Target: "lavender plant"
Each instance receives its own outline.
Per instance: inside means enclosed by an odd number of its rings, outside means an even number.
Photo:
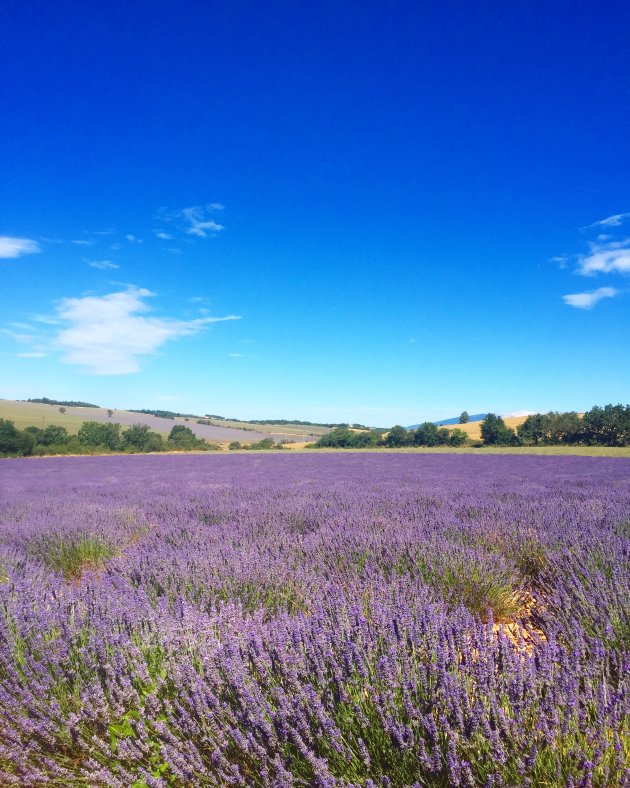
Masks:
[[[390,788],[408,786],[628,786],[630,535],[630,461],[604,458],[409,455],[231,456],[134,456],[5,461],[0,465],[3,493],[0,503],[0,784],[22,786],[358,786]]]

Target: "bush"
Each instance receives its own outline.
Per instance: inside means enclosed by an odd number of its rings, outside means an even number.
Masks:
[[[104,423],[92,421],[88,421],[83,423],[78,433],[78,440],[84,446],[95,446],[104,447],[114,451],[121,449],[120,424]]]
[[[0,419],[0,454],[9,455],[25,456],[31,454],[35,445],[35,439],[31,433],[17,430],[13,422],[8,420]]]
[[[190,428],[183,425],[175,425],[171,430],[168,439],[168,443],[169,447],[182,450],[187,450],[208,448],[204,439],[198,439]]]
[[[147,425],[135,424],[124,432],[122,440],[123,447],[132,451],[147,452],[163,451],[164,443],[161,435],[151,431]]]
[[[239,450],[243,447],[239,441],[233,441],[229,443],[228,448],[230,450]]]
[[[256,442],[252,443],[247,447],[251,450],[268,450],[276,448],[276,444],[272,438],[266,438]]]

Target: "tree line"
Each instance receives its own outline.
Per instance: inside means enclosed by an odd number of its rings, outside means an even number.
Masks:
[[[26,402],[51,405],[55,405],[69,407],[78,407],[99,408],[100,406],[95,404],[82,401],[63,401],[44,397],[36,398],[27,399]]]
[[[489,412],[480,424],[481,440],[472,442],[466,433],[457,427],[450,429],[426,422],[411,430],[397,424],[389,430],[368,430],[357,432],[345,427],[339,427],[320,437],[312,446],[316,448],[359,448],[384,447],[394,448],[410,446],[427,447],[444,446],[459,447],[469,445],[477,447],[488,446],[575,445],[615,447],[630,445],[630,405],[594,406],[581,417],[577,412],[550,412],[546,414],[537,413],[530,415],[515,429],[507,425],[502,417]],[[468,415],[464,410],[459,420],[462,425],[468,422]]]
[[[147,425],[135,424],[123,431],[120,424],[91,421],[84,422],[76,435],[70,435],[64,427],[51,424],[45,428],[29,427],[19,431],[11,420],[0,419],[0,456],[19,456],[61,454],[88,454],[105,452],[122,453],[205,450],[220,450],[218,445],[196,437],[189,427],[182,425],[174,425],[165,441],[161,434],[151,430]]]

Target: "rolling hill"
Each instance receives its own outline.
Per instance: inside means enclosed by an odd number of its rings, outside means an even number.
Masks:
[[[271,437],[277,442],[285,440],[303,442],[312,441],[312,434],[309,428],[296,429],[290,425],[257,425],[253,423],[237,427],[235,423],[220,422],[208,424],[198,424],[194,418],[177,417],[173,419],[164,418],[146,414],[121,410],[112,410],[111,417],[107,408],[81,407],[66,407],[63,413],[59,411],[59,406],[21,401],[0,399],[0,418],[13,421],[18,429],[23,429],[29,426],[45,427],[52,424],[65,427],[70,434],[76,434],[84,421],[115,422],[127,427],[136,424],[143,424],[166,436],[175,424],[183,424],[191,429],[197,437],[216,443],[225,444],[235,441],[250,443]]]

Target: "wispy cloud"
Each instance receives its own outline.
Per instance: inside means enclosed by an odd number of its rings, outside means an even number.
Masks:
[[[139,244],[143,243],[143,240],[132,234],[126,234],[125,237],[126,240],[131,243],[139,243]]]
[[[618,290],[612,287],[602,287],[592,291],[570,294],[562,296],[563,301],[569,306],[581,309],[590,309],[603,299],[611,298],[619,294]]]
[[[617,229],[626,221],[630,219],[630,212],[613,215],[593,223],[581,230],[606,227],[606,232],[592,232],[593,239],[587,242],[588,251],[577,254],[550,258],[563,269],[571,264],[575,274],[586,277],[594,277],[602,275],[630,275],[630,239],[624,232]],[[563,295],[562,299],[565,304],[575,308],[588,310],[594,307],[599,301],[619,295],[621,291],[612,286],[602,286],[597,289]]]
[[[596,227],[617,227],[621,225],[630,218],[630,212],[626,212],[624,213],[616,214],[595,222],[583,229],[586,229]]]
[[[630,238],[620,240],[610,240],[590,244],[589,253],[578,257],[578,271],[581,275],[590,276],[600,273],[613,273],[630,274]]]
[[[5,259],[10,259],[17,258],[24,255],[42,252],[42,249],[38,242],[34,240],[20,237],[6,236],[0,236],[0,258]]]
[[[94,245],[94,241],[86,239],[74,239],[69,242],[73,244],[73,245],[82,246],[92,246]]]
[[[210,234],[214,234],[224,229],[222,225],[210,218],[209,214],[213,209],[209,206],[207,210],[199,206],[193,206],[182,210],[182,217],[189,224],[184,231],[188,234],[204,238]]]
[[[216,201],[203,206],[199,205],[187,207],[180,210],[170,210],[166,208],[161,208],[158,213],[158,219],[160,223],[165,223],[174,227],[185,234],[201,238],[215,235],[223,230],[224,226],[215,220],[213,215],[224,210],[224,206]],[[157,229],[155,233],[157,237],[166,240],[173,238],[172,232],[162,229]]]
[[[187,321],[170,318],[154,317],[143,314],[150,310],[145,300],[155,295],[145,288],[130,287],[126,290],[97,297],[67,298],[60,302],[57,311],[59,317],[66,325],[54,338],[54,346],[63,352],[62,360],[66,363],[79,366],[89,373],[100,375],[114,375],[138,372],[142,358],[153,355],[167,341],[200,333],[211,323],[241,319],[234,315],[223,317],[205,317]]]
[[[119,265],[114,263],[110,260],[94,260],[90,261],[86,261],[90,267],[101,270],[113,270],[121,268]]]
[[[17,356],[21,358],[42,358],[47,356],[48,354],[44,352],[26,352],[22,353],[18,353]]]

